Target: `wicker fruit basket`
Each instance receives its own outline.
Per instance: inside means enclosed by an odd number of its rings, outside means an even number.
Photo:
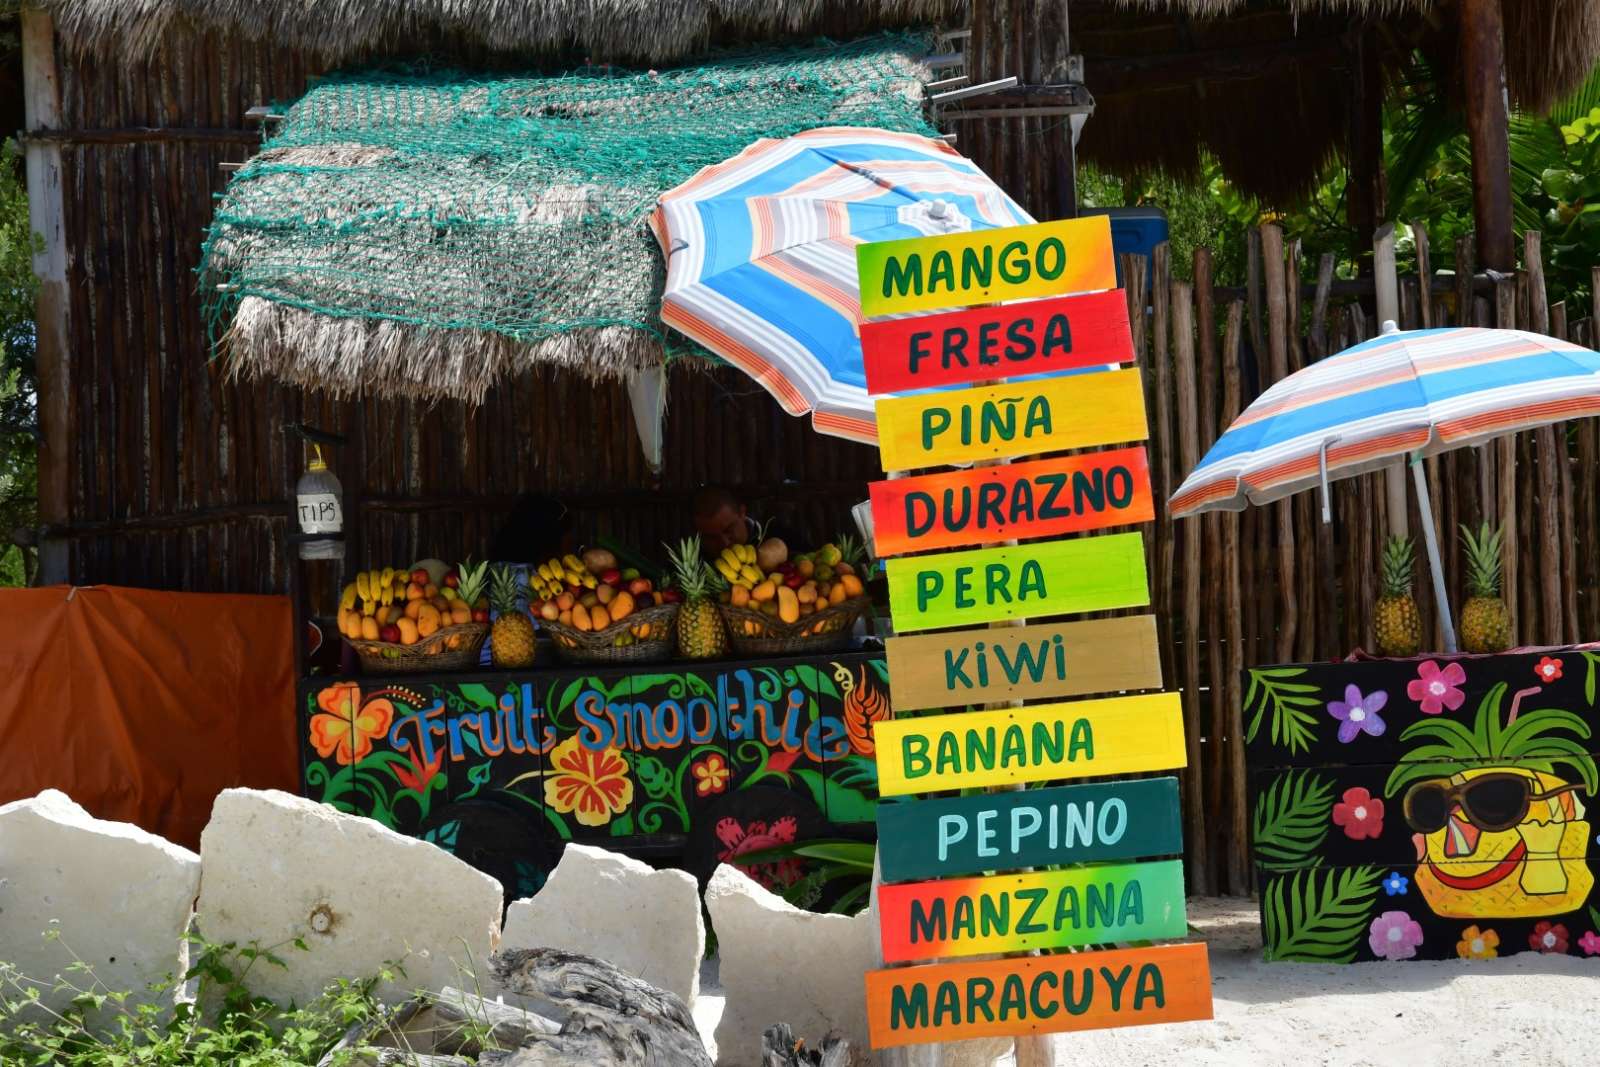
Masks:
[[[670,659],[676,651],[676,622],[679,604],[661,604],[637,610],[600,631],[582,631],[558,621],[539,619],[539,624],[551,638],[558,656],[564,661],[574,663],[648,663]]]
[[[848,644],[855,621],[872,606],[868,596],[857,596],[803,617],[795,623],[786,623],[779,618],[748,607],[736,607],[730,604],[718,605],[728,629],[732,646],[736,653],[748,656],[765,655],[808,654],[835,650]]]
[[[355,651],[365,671],[378,673],[415,673],[469,669],[478,665],[482,646],[490,631],[490,625],[483,623],[466,623],[443,628],[411,645],[363,639],[345,639]]]

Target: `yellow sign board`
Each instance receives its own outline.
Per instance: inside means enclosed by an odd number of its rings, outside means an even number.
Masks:
[[[1141,441],[1148,437],[1145,403],[1138,369],[1130,368],[1012,384],[879,398],[875,404],[881,464],[885,472]]]
[[[886,796],[1182,768],[1186,763],[1181,703],[1176,693],[1162,693],[994,710],[878,721],[873,728],[881,795]]]
[[[862,312],[863,318],[1116,288],[1116,283],[1109,217],[1094,217],[870,243],[856,246]]]

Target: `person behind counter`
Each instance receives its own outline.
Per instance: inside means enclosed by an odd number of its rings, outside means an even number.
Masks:
[[[750,516],[745,501],[730,489],[719,486],[705,486],[696,493],[692,501],[693,522],[708,557],[731,545],[752,543],[758,538],[758,531],[763,530],[766,537],[775,537],[784,541],[791,551],[800,551],[810,546],[803,532],[773,519],[762,525]]]

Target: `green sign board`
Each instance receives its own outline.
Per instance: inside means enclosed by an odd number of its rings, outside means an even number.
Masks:
[[[879,803],[877,811],[879,856],[885,883],[1098,861],[1176,855],[1182,852],[1177,779],[1171,777],[1063,786],[1014,792]]]
[[[1142,533],[1128,533],[897,558],[887,562],[887,577],[893,618],[897,632],[977,624],[1021,617],[1040,617],[1148,605],[1149,597]]]

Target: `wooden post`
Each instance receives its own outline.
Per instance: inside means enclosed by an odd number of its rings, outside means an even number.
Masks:
[[[1351,124],[1348,136],[1347,152],[1350,172],[1347,187],[1347,221],[1357,236],[1356,254],[1358,263],[1364,259],[1366,250],[1360,247],[1359,235],[1374,232],[1387,213],[1385,177],[1383,163],[1383,96],[1382,73],[1375,30],[1367,27],[1356,36],[1351,93]]]
[[[1202,608],[1201,588],[1203,519],[1195,516],[1183,524],[1183,607],[1184,633],[1182,675],[1185,741],[1188,761],[1182,777],[1184,797],[1183,816],[1189,856],[1188,883],[1191,891],[1199,892],[1203,872],[1209,865],[1203,785],[1201,696],[1200,689],[1200,643]],[[1192,471],[1200,459],[1199,405],[1195,361],[1193,322],[1194,299],[1190,283],[1171,281],[1171,303],[1180,467],[1185,472]]]
[[[1503,13],[1500,0],[1459,0],[1458,9],[1462,77],[1472,161],[1474,212],[1480,265],[1496,271],[1511,271],[1515,254],[1512,225],[1508,136],[1508,113],[1504,69]]]
[[[39,283],[35,304],[38,413],[41,437],[38,453],[38,512],[41,525],[64,526],[70,522],[70,409],[71,381],[69,351],[70,295],[68,289],[61,141],[28,137],[24,149],[31,232],[42,235],[43,244],[32,260]],[[21,13],[21,43],[26,131],[30,133],[62,128],[61,91],[56,64],[54,27],[49,13],[26,6]],[[70,581],[68,542],[46,537],[39,544],[38,584],[55,584]]]
[[[1374,276],[1377,320],[1375,334],[1380,334],[1386,321],[1398,321],[1398,282],[1396,268],[1393,223],[1386,223],[1374,234]],[[1389,536],[1405,538],[1409,536],[1407,493],[1403,463],[1397,462],[1385,468],[1384,476]]]
[[[1242,616],[1249,602],[1242,597],[1241,552],[1240,545],[1241,515],[1232,513],[1222,516],[1223,532],[1222,558],[1225,596],[1229,597],[1225,610],[1228,652],[1226,717],[1214,734],[1214,742],[1226,745],[1226,767],[1229,790],[1226,863],[1229,891],[1239,895],[1248,891],[1250,875],[1244,843],[1248,841],[1248,809],[1243,731],[1243,703],[1242,674],[1246,662]],[[1223,359],[1224,391],[1220,422],[1229,425],[1242,411],[1239,364],[1244,305],[1236,299],[1229,307],[1224,336]]]
[[[1268,223],[1260,227],[1267,313],[1269,366],[1262,385],[1275,384],[1288,375],[1287,311],[1285,293],[1285,260],[1281,227]],[[1277,663],[1293,661],[1301,610],[1297,596],[1295,540],[1293,525],[1293,502],[1283,498],[1272,505],[1276,523],[1276,542],[1281,610],[1278,623]]]

